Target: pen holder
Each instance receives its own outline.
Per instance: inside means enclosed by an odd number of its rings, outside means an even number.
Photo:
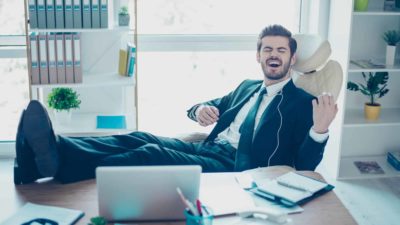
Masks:
[[[185,209],[184,214],[186,218],[186,225],[212,225],[213,219],[213,214],[211,209],[207,207],[203,207],[204,211],[202,216],[198,216],[194,215],[187,209]]]

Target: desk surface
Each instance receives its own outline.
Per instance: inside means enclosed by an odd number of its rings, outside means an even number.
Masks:
[[[4,175],[6,173],[0,173],[0,182],[1,189],[0,197],[1,207],[0,222],[3,221],[14,213],[27,202],[51,205],[80,210],[85,211],[85,216],[76,224],[88,224],[90,218],[98,215],[98,211],[97,194],[95,180],[91,180],[70,184],[59,184],[53,181],[38,183],[27,185],[14,186],[12,182],[12,177]],[[303,224],[311,225],[314,224],[327,224],[334,225],[357,224],[348,211],[337,197],[332,191],[303,205],[304,210],[302,213],[289,215],[293,219],[292,225]],[[265,177],[272,178],[280,175],[290,170],[290,167],[272,167],[268,168],[262,168],[248,171],[255,178],[261,178]],[[216,218],[214,224],[238,224],[240,218],[233,216]],[[1,165],[0,170],[11,172],[13,163],[9,162],[8,165]],[[304,170],[303,174],[317,178],[321,178],[320,174]],[[157,224],[176,225],[184,224],[184,221],[179,223],[142,223],[157,225]],[[227,176],[234,176],[228,173]]]

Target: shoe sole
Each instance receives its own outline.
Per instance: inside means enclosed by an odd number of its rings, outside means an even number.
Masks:
[[[23,131],[25,135],[25,138],[32,149],[35,155],[35,159],[37,167],[41,175],[46,176],[54,176],[57,170],[58,166],[58,155],[56,151],[56,144],[54,135],[50,119],[46,110],[39,101],[32,100],[29,104],[25,112],[25,115],[23,119]]]

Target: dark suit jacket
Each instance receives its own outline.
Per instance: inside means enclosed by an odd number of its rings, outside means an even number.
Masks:
[[[268,160],[274,150],[278,147],[270,162],[270,166],[275,165],[287,165],[293,167],[298,170],[314,170],[322,159],[324,148],[327,141],[323,143],[319,143],[313,140],[309,135],[309,131],[313,124],[312,113],[312,99],[315,98],[303,90],[296,87],[292,81],[289,81],[282,90],[281,94],[276,96],[268,106],[261,117],[258,127],[254,135],[254,140],[250,152],[243,152],[239,149],[236,155],[235,166],[235,170],[239,171],[259,167],[267,166]],[[219,133],[226,129],[233,121],[239,111],[255,92],[259,90],[262,84],[263,80],[245,80],[233,91],[226,96],[196,105],[188,110],[188,117],[196,121],[194,111],[202,104],[214,106],[218,108],[221,117],[205,141],[211,141],[215,139]],[[281,122],[281,117],[278,111],[278,104],[282,117],[282,125]],[[277,132],[281,124],[281,130]]]

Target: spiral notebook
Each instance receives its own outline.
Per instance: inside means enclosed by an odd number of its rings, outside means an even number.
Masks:
[[[331,185],[322,181],[293,172],[289,172],[268,182],[264,182],[255,188],[249,190],[255,194],[270,200],[276,201],[286,206],[290,207],[304,203],[312,199],[333,189],[335,187]]]

